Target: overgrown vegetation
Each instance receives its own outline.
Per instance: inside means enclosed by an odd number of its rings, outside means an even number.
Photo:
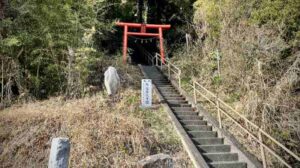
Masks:
[[[299,91],[300,81],[300,53],[299,49],[300,15],[300,4],[298,0],[285,1],[281,0],[269,1],[261,1],[253,0],[249,1],[239,0],[223,0],[219,1],[197,0],[194,4],[195,11],[192,25],[195,29],[197,35],[194,39],[194,45],[188,50],[183,47],[179,48],[174,59],[184,70],[184,76],[194,76],[199,82],[220,95],[222,99],[226,100],[234,106],[248,118],[255,123],[282,142],[290,149],[299,154],[300,129],[299,125],[300,101]],[[218,59],[216,59],[216,53],[218,53],[220,60],[220,69],[218,69]]]
[[[120,2],[115,3],[108,1],[55,1],[14,1],[1,1],[1,10],[2,14],[0,25],[0,40],[1,82],[1,96],[2,106],[8,105],[17,98],[22,99],[37,98],[39,99],[54,95],[64,94],[70,98],[82,96],[85,87],[87,87],[87,79],[90,74],[90,67],[107,54],[105,47],[97,44],[106,40],[109,33],[112,29],[115,19],[121,16],[128,12],[128,5],[124,5]],[[110,11],[113,6],[124,13],[120,12],[115,15],[111,15]]]
[[[138,15],[137,1],[133,0],[103,0],[91,1],[87,0],[81,1],[38,1],[34,0],[26,1],[11,0],[13,1],[2,0],[0,10],[0,32],[1,94],[1,106],[8,106],[14,101],[21,100],[36,99],[43,99],[55,95],[65,94],[67,98],[82,97],[85,88],[90,86],[87,82],[91,71],[88,67],[93,67],[96,61],[103,58],[105,54],[108,56],[117,55],[121,49],[122,35],[122,31],[114,27],[117,20],[134,22],[139,20]],[[167,39],[171,41],[177,40],[182,41],[182,39],[177,39],[178,35],[182,34],[186,20],[193,14],[190,8],[193,1],[185,1],[184,3],[177,1],[156,1],[144,1],[145,7],[149,8],[148,14],[144,12],[145,22],[152,23],[171,23],[175,26],[182,26],[182,29],[172,30]]]
[[[234,106],[248,118],[286,145],[290,149],[299,154],[300,128],[299,107],[300,73],[300,5],[299,0],[184,0],[144,0],[144,7],[138,8],[140,0],[97,0],[69,1],[5,0],[0,0],[0,54],[1,98],[0,109],[10,106],[15,102],[24,102],[43,99],[53,96],[63,96],[65,100],[72,98],[81,98],[95,90],[102,90],[103,72],[109,63],[119,66],[118,61],[106,61],[113,56],[120,57],[120,53],[122,38],[122,31],[113,25],[118,20],[131,22],[142,21],[146,23],[166,23],[172,25],[172,29],[165,35],[166,41],[167,54],[175,60],[184,71],[183,85],[195,77],[200,83],[217,93],[223,99]],[[121,76],[129,76],[126,72],[121,71]],[[190,40],[189,45],[185,45],[186,39]],[[130,101],[137,101],[133,96]],[[134,78],[126,84],[130,85]],[[250,144],[248,148],[255,147]],[[108,159],[106,163],[112,163]]]
[[[70,167],[135,167],[138,161],[149,155],[162,152],[172,155],[175,160],[176,167],[192,167],[188,155],[184,152],[179,139],[168,118],[167,114],[162,108],[143,110],[139,108],[140,101],[139,97],[140,91],[139,80],[142,78],[137,67],[127,66],[119,66],[119,72],[128,72],[128,74],[123,76],[122,89],[119,100],[115,103],[111,102],[107,95],[102,91],[90,97],[88,96],[75,100],[66,100],[62,97],[51,98],[48,100],[20,105],[15,105],[0,112],[0,165],[3,167],[43,167],[47,166],[49,154],[51,138],[56,137],[70,137],[71,146]],[[153,103],[157,103],[156,99]]]

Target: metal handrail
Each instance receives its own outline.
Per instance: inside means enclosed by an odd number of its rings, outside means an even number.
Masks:
[[[254,123],[241,114],[228,104],[221,100],[217,95],[210,91],[193,79],[193,83],[188,83],[187,87],[188,86],[192,87],[194,92],[194,103],[197,104],[197,93],[199,94],[208,101],[213,104],[217,106],[218,113],[219,127],[222,128],[222,122],[221,113],[234,122],[238,126],[246,133],[254,139],[260,145],[263,167],[266,168],[267,166],[265,155],[265,149],[275,157],[283,164],[287,167],[292,168],[292,166],[288,163],[272,149],[263,142],[262,135],[266,137],[295,159],[300,162],[300,157],[286,147]],[[176,66],[175,64],[171,63],[170,59],[166,58],[165,64],[163,64],[159,54],[156,54],[151,60],[155,59],[155,65],[152,60],[152,65],[158,66],[162,71],[163,66],[167,67],[169,80],[171,77],[171,72],[175,73],[178,80],[180,90],[181,88],[181,69]],[[251,131],[240,123],[233,117],[224,109],[220,107],[220,104],[224,106],[235,114],[239,117],[244,120],[246,125],[250,124],[253,128],[257,131],[258,135],[255,135],[254,131]],[[207,93],[205,94],[200,90],[203,90]],[[207,96],[208,93],[211,96]],[[160,65],[157,64],[160,62]]]
[[[169,58],[167,58],[166,57],[165,62],[163,65],[163,61],[162,61],[160,56],[157,52],[154,57],[156,61],[156,64],[154,65],[158,66],[158,62],[160,62],[160,64],[159,68],[162,70],[163,70],[163,66],[166,66],[168,71],[168,78],[171,79],[172,75],[172,71],[174,75],[175,73],[175,78],[177,78],[179,87],[181,90],[181,70],[172,63],[171,62]]]

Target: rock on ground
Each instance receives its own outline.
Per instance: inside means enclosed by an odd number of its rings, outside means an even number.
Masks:
[[[155,154],[157,155],[153,155],[149,156],[142,160],[138,162],[138,168],[173,168],[174,166],[173,160],[169,155],[165,154]]]
[[[110,66],[105,72],[104,74],[105,78],[104,80],[105,80],[104,82],[108,95],[115,95],[117,92],[120,86],[120,79],[116,69],[115,68]]]

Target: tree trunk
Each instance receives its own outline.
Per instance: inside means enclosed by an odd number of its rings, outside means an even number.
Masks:
[[[8,4],[8,0],[0,0],[0,20],[4,19],[5,17],[5,10]]]
[[[138,16],[137,14],[138,18],[138,22],[141,23],[143,22],[143,15],[144,1],[142,0],[138,0]]]

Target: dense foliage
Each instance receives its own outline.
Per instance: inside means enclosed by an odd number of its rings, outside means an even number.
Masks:
[[[71,68],[67,66],[71,59],[67,49],[75,48],[85,54],[76,54],[76,61],[79,62],[85,61],[87,54],[91,51],[89,35],[95,27],[97,23],[94,16],[93,5],[87,1],[84,1],[85,5],[80,2],[68,1],[61,3],[61,1],[11,1],[7,6],[5,17],[1,22],[1,41],[0,45],[1,51],[1,60],[5,65],[4,80],[6,96],[12,95],[9,91],[11,87],[15,87],[14,94],[30,93],[37,97],[44,97],[53,93],[63,91],[66,87],[67,73]]]
[[[81,95],[89,82],[87,79],[91,79],[91,72],[93,77],[95,74],[91,68],[95,68],[96,60],[103,59],[103,55],[116,55],[121,48],[122,36],[122,31],[113,26],[117,20],[135,22],[142,19],[138,17],[139,10],[143,10],[142,20],[147,23],[171,23],[175,26],[182,26],[182,29],[173,29],[168,37],[168,41],[182,40],[177,36],[184,33],[181,31],[186,28],[185,24],[192,15],[192,1],[144,1],[144,8],[138,9],[138,1],[132,0],[126,1],[122,0],[102,0],[92,1],[88,0],[80,1],[73,0],[61,1],[40,1],[36,0],[24,1],[13,0],[11,1],[2,0],[0,11],[1,18],[0,27],[0,44],[1,66],[3,63],[3,69],[1,69],[1,101],[9,103],[17,98],[45,98],[52,95],[65,94],[72,97],[77,97]]]
[[[201,83],[212,90],[216,92],[224,99],[242,113],[249,119],[274,136],[295,152],[299,154],[300,129],[298,124],[300,120],[299,115],[300,103],[299,94],[300,78],[299,74],[300,60],[300,41],[299,37],[300,29],[300,5],[299,0],[268,0],[264,1],[256,0],[197,0],[194,4],[194,11],[193,24],[197,35],[194,39],[194,46],[189,49],[185,49],[185,46],[178,49],[177,53],[175,58],[184,70],[185,81],[189,81],[193,75]],[[247,144],[247,148],[251,151],[254,146]],[[220,64],[220,68],[218,68],[218,59]],[[272,158],[267,161],[272,162]]]
[[[63,94],[69,97],[80,97],[90,85],[101,86],[102,75],[106,56],[119,55],[122,41],[122,30],[115,27],[114,23],[119,20],[128,22],[161,23],[171,24],[172,28],[166,35],[166,42],[167,54],[177,60],[184,72],[184,83],[194,77],[200,82],[216,92],[224,99],[235,107],[251,120],[276,137],[294,151],[300,153],[299,148],[300,130],[299,126],[300,54],[300,0],[169,0],[144,0],[142,5],[142,0],[68,0],[64,1],[54,0],[50,1],[32,0],[0,0],[0,38],[1,106],[10,104],[12,100],[34,98],[46,98],[53,95]],[[185,45],[187,37],[190,37],[190,45]],[[218,69],[218,60],[220,60],[220,69]]]

